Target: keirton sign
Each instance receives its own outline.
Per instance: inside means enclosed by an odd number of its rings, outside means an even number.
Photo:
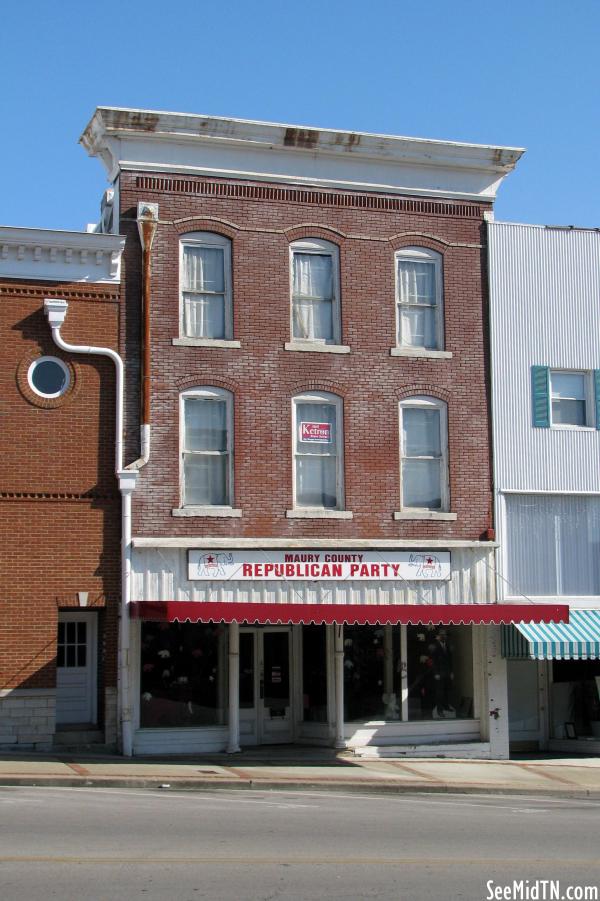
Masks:
[[[291,550],[257,551],[195,550],[189,549],[188,554],[188,580],[288,581],[307,580],[331,581],[335,580],[358,581],[441,581],[450,579],[450,552],[411,551]]]

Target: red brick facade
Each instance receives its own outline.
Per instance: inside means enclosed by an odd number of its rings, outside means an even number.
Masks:
[[[310,538],[414,538],[478,540],[492,527],[483,220],[487,205],[290,188],[192,178],[176,180],[124,172],[120,179],[121,232],[128,237],[125,250],[127,311],[122,325],[121,344],[129,364],[129,378],[137,378],[141,253],[135,220],[138,201],[158,202],[160,222],[152,251],[152,452],[134,497],[133,535]],[[224,387],[234,393],[234,506],[243,510],[240,519],[173,518],[171,510],[180,506],[178,396],[183,389],[201,385]],[[291,396],[309,390],[331,391],[344,399],[345,508],[353,512],[353,520],[285,519],[292,504]],[[392,514],[400,508],[398,400],[414,394],[428,394],[448,403],[450,509],[458,515],[457,521],[395,521]],[[241,341],[241,348],[184,347],[171,345],[179,335],[179,236],[196,231],[216,231],[232,240],[234,339]],[[346,354],[284,351],[290,339],[289,242],[304,237],[321,237],[338,245],[340,259],[342,343],[352,349]],[[452,352],[452,359],[422,359],[389,356],[395,341],[394,251],[411,244],[434,249],[443,256],[445,350]],[[128,460],[137,453],[137,401],[129,391]]]
[[[114,472],[114,366],[105,359],[64,354],[55,346],[43,311],[44,297],[66,298],[70,308],[63,336],[71,342],[117,346],[119,311],[118,289],[112,286],[0,281],[2,309],[2,428],[1,432],[0,533],[3,563],[0,590],[0,690],[15,688],[54,688],[58,610],[78,606],[77,591],[89,591],[88,608],[100,610],[99,690],[116,685],[117,622],[120,587],[120,502]],[[72,387],[60,400],[44,400],[32,392],[27,383],[27,370],[34,357],[42,355],[61,357],[68,365],[73,378]]]

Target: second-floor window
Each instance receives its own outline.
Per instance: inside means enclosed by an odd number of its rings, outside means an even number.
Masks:
[[[588,402],[588,384],[589,379],[586,373],[551,370],[550,375],[551,403],[551,417],[552,425],[559,426],[591,426],[591,406]]]
[[[402,509],[447,511],[449,507],[449,496],[448,485],[446,404],[432,397],[419,396],[406,399],[400,405],[401,479]]]
[[[211,340],[228,339],[232,338],[231,267],[231,248],[229,239],[214,233],[199,232],[183,237],[181,244],[181,333],[183,337]]]
[[[233,398],[229,391],[211,387],[200,387],[186,392],[181,396],[182,410],[182,494],[183,506],[232,506],[232,473],[233,467],[232,412]]]
[[[294,504],[295,508],[343,509],[342,407],[341,399],[334,395],[323,392],[296,396],[293,401],[294,455]]]
[[[584,428],[600,428],[600,370],[578,370],[552,369],[546,366],[535,365],[531,367],[532,409],[532,423],[534,427],[543,428],[571,429]]]
[[[318,239],[295,241],[290,247],[291,258],[292,338],[297,341],[310,341],[331,344],[340,344],[339,277],[339,258],[337,246],[330,242]]]
[[[440,254],[426,248],[414,247],[406,247],[396,252],[397,346],[417,350],[443,349],[442,276]]]

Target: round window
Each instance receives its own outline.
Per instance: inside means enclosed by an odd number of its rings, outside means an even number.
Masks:
[[[37,358],[30,366],[28,372],[28,382],[32,390],[41,397],[48,398],[57,398],[63,395],[69,387],[70,381],[70,374],[68,368],[63,361],[55,357],[46,356]]]

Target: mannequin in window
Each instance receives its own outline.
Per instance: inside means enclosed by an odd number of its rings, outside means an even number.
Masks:
[[[434,685],[435,701],[432,715],[434,719],[441,718],[455,717],[455,710],[450,703],[449,694],[454,679],[452,650],[449,643],[446,629],[441,628],[438,632],[431,646],[431,655]]]

